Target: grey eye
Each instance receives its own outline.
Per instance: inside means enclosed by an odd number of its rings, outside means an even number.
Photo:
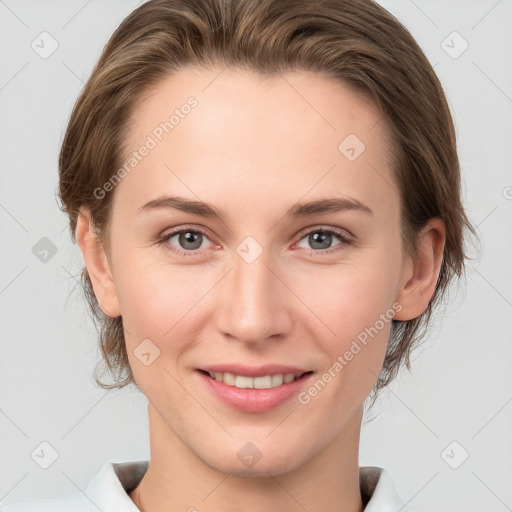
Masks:
[[[313,233],[308,236],[308,241],[310,245],[313,249],[326,249],[330,247],[332,242],[332,234],[326,232],[320,231],[316,231],[318,232]]]
[[[177,236],[180,247],[187,250],[195,250],[200,248],[203,241],[203,234],[195,231],[188,230],[186,231],[182,231],[178,233],[171,237],[169,241],[173,238]]]

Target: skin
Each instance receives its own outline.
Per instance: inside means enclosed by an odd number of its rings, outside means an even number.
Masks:
[[[195,370],[208,364],[234,362],[257,366],[267,363],[289,364],[314,371],[319,379],[365,328],[375,325],[380,315],[400,304],[394,319],[409,320],[423,314],[435,289],[445,238],[443,222],[433,218],[419,235],[419,258],[414,262],[404,254],[400,236],[400,199],[392,171],[386,126],[379,111],[342,84],[309,72],[291,72],[267,79],[246,71],[187,69],[155,86],[134,111],[127,142],[131,152],[140,147],[155,128],[192,95],[199,103],[115,188],[108,250],[94,238],[87,209],[81,211],[76,234],[99,302],[106,315],[123,316],[127,349],[136,382],[148,399],[151,457],[147,474],[129,497],[145,512],[170,510],[235,511],[242,502],[246,511],[362,511],[358,477],[358,450],[363,404],[382,366],[391,324],[386,325],[306,406],[294,398],[265,413],[246,413],[223,404],[207,389]],[[356,199],[371,209],[373,214],[358,210],[327,212],[301,218],[287,218],[284,213],[296,203],[335,197]],[[226,215],[220,220],[167,208],[138,212],[141,206],[166,194],[211,203]],[[176,235],[160,243],[154,240],[172,229],[205,229],[200,248],[190,251]],[[363,154],[351,162],[337,148],[348,134],[355,134],[366,146]],[[307,236],[321,228],[337,230],[352,240],[350,245],[334,236],[323,250]],[[146,367],[133,352],[147,337],[160,349],[160,356]],[[235,250],[248,235],[255,239],[264,252],[249,264]],[[248,441],[261,451],[261,459],[250,469],[236,455]],[[194,254],[181,255],[165,248],[188,251]]]

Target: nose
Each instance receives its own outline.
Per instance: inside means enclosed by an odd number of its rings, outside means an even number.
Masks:
[[[292,319],[293,295],[286,285],[286,276],[282,276],[278,266],[269,252],[265,251],[254,261],[250,262],[245,260],[236,253],[233,254],[231,270],[225,278],[219,294],[215,316],[217,329],[224,335],[237,340],[253,347],[260,345],[265,345],[265,341],[270,340],[275,341],[286,336],[290,331],[293,324]]]

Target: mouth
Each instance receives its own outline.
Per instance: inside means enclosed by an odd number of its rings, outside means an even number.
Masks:
[[[270,389],[282,386],[298,380],[314,372],[309,371],[294,373],[277,373],[258,376],[252,376],[237,374],[229,372],[215,372],[200,369],[199,371],[213,380],[240,389]]]
[[[309,371],[302,367],[278,364],[266,364],[258,367],[235,363],[211,364],[197,369],[195,373],[208,391],[218,400],[230,408],[249,413],[262,413],[267,412],[284,404],[299,394],[301,390],[307,386],[315,371]]]

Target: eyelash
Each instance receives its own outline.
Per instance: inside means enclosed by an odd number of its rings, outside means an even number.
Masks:
[[[172,246],[168,243],[169,239],[176,235],[181,233],[188,232],[200,233],[209,238],[207,233],[203,229],[194,227],[186,227],[165,234],[157,239],[157,243],[163,246],[167,250],[173,253],[177,254],[181,256],[196,256],[198,252],[194,251],[186,251],[178,249]]]
[[[302,235],[299,239],[299,242],[309,235],[316,233],[320,233],[337,236],[341,242],[332,248],[321,250],[310,249],[306,251],[308,255],[319,256],[323,254],[330,254],[342,249],[335,249],[339,246],[348,246],[353,245],[354,241],[341,232],[330,228],[325,228],[315,228],[305,232]],[[197,256],[197,250],[189,251],[180,250],[168,243],[169,240],[176,235],[187,232],[200,233],[209,239],[208,233],[203,229],[195,227],[186,227],[165,234],[157,238],[156,242],[161,245],[167,250],[181,256]]]

